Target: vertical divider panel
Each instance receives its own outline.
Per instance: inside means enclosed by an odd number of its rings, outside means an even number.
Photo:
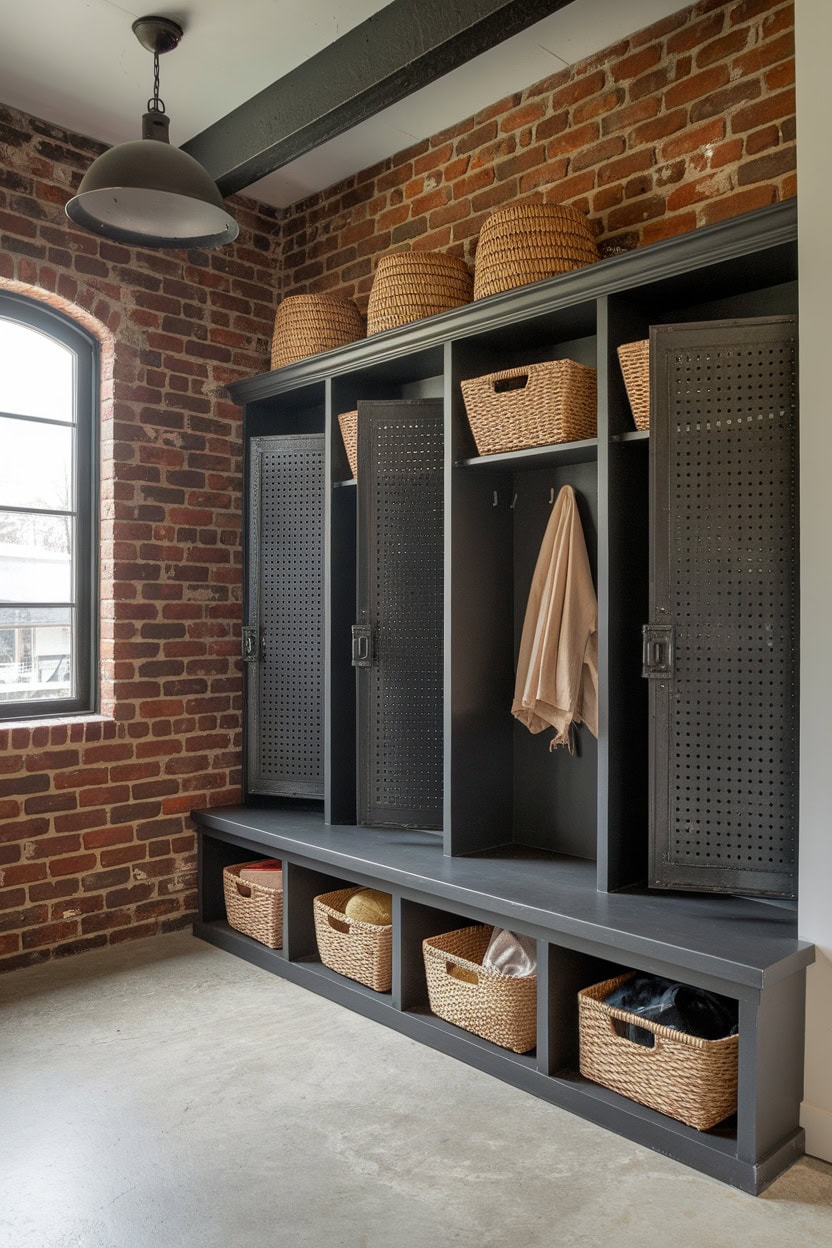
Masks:
[[[444,446],[443,469],[444,526],[443,543],[443,727],[444,749],[443,798],[443,851],[446,856],[452,855],[452,836],[453,804],[452,797],[453,775],[452,763],[454,746],[453,737],[453,600],[452,596],[454,495],[453,488],[454,481],[453,468],[456,446],[454,423],[454,407],[456,382],[453,369],[453,340],[444,342],[443,351],[443,426]]]
[[[598,662],[598,741],[597,764],[597,887],[602,890],[607,887],[606,872],[608,858],[609,818],[609,802],[608,793],[610,762],[609,705],[610,612],[609,593],[610,574],[609,423],[608,415],[609,367],[608,349],[609,341],[608,312],[609,300],[600,296],[596,304],[597,351],[596,355],[598,456],[597,461],[598,514],[597,537]]]
[[[802,1134],[799,1123],[799,1108],[803,1092],[803,1025],[805,1006],[805,974],[798,973],[769,986],[756,1000],[744,999],[740,1001],[739,1028],[739,1073],[737,1145],[740,1160],[752,1162],[765,1158],[780,1144],[799,1133],[802,1146]]]
[[[356,617],[356,487],[341,485],[344,454],[332,379],[327,379],[325,391],[326,410],[325,617],[325,687],[326,693],[325,736],[325,823],[330,824],[354,824],[356,820],[356,736],[355,677],[350,658],[351,627]]]
[[[512,721],[506,703],[513,681],[512,534],[509,473],[473,471],[452,466],[470,454],[471,437],[460,386],[461,379],[472,374],[463,363],[463,352],[469,361],[475,346],[451,343],[446,349],[446,402],[450,417],[446,519],[446,713],[445,808],[446,854],[463,855],[503,844],[511,839],[513,786]],[[485,355],[477,365],[483,375],[490,369]]]
[[[598,889],[610,892],[645,881],[647,868],[648,790],[647,759],[647,689],[641,674],[641,630],[648,604],[649,496],[647,440],[629,441],[623,436],[634,429],[617,355],[618,345],[644,336],[642,315],[614,297],[598,300],[599,466],[599,693],[602,746],[599,750]]]

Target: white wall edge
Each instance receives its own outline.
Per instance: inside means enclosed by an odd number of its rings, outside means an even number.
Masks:
[[[800,1122],[806,1133],[806,1153],[827,1162],[832,1163],[832,1111],[820,1106],[804,1101],[801,1106]]]

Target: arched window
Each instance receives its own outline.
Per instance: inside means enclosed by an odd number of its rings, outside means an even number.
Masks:
[[[0,292],[0,720],[92,711],[96,704],[95,657],[97,631],[97,467],[98,355],[95,340],[66,317],[28,298]]]

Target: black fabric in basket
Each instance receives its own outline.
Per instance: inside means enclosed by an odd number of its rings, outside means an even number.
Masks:
[[[716,1040],[735,1033],[738,1025],[738,1002],[702,989],[673,982],[660,977],[644,974],[637,974],[605,997],[605,1004],[640,1016],[660,1025],[708,1040]],[[654,1041],[652,1033],[634,1023],[621,1022],[619,1033],[632,1042],[651,1048]]]

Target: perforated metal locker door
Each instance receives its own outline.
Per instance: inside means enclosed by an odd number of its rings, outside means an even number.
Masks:
[[[360,403],[358,421],[358,593],[359,623],[370,628],[369,660],[357,667],[358,731],[359,754],[357,800],[359,824],[437,829],[442,823],[443,763],[443,437],[441,400]]]
[[[259,437],[251,441],[249,507],[250,521],[248,618],[251,657],[247,665],[247,788],[252,793],[318,798],[323,796],[323,543],[324,521],[324,438],[322,434]]]
[[[793,317],[660,327],[651,330],[651,461],[653,536],[650,628],[645,630],[645,674],[651,676],[651,883],[661,887],[790,896],[795,890],[797,827],[798,699],[798,540],[797,341]]]

